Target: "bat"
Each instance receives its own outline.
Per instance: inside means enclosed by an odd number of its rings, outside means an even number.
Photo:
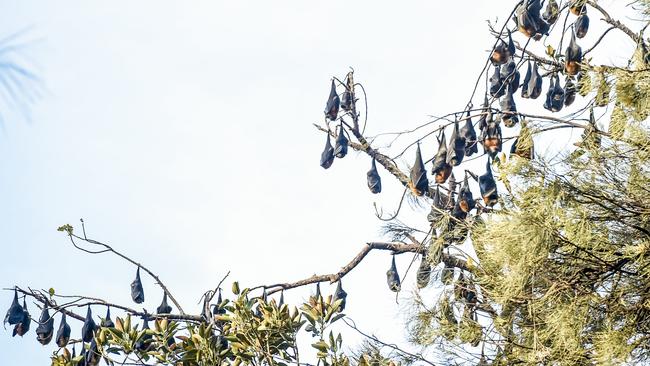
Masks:
[[[580,14],[577,18],[574,24],[575,29],[576,37],[581,38],[585,37],[588,31],[589,27],[589,18],[586,13],[584,13]]]
[[[157,314],[169,314],[172,312],[172,308],[167,302],[167,294],[168,293],[164,292],[162,301],[160,305],[160,306],[157,307]]]
[[[110,328],[115,327],[115,325],[112,320],[111,317],[110,311],[110,307],[107,307],[106,317],[103,320],[102,318],[101,324],[100,322],[101,327]]]
[[[492,207],[496,204],[498,200],[498,196],[496,183],[492,174],[490,161],[489,157],[486,164],[486,173],[479,177],[479,186],[482,197],[486,205]]]
[[[401,283],[398,272],[397,271],[394,254],[392,260],[391,266],[387,272],[386,273],[387,279],[387,283],[390,290],[394,292],[399,292],[401,288]]]
[[[500,126],[499,122],[492,119],[491,112],[485,128],[482,132],[482,136],[481,139],[485,153],[489,154],[493,158],[497,153],[501,151],[502,145],[502,135]]]
[[[439,147],[433,161],[432,174],[434,175],[434,179],[437,184],[441,184],[445,182],[448,178],[451,173],[452,169],[451,165],[447,161],[448,152],[446,143],[446,139],[443,128],[440,138],[438,138]]]
[[[581,47],[577,44],[576,39],[576,35],[574,31],[572,31],[571,38],[569,45],[566,49],[565,56],[565,72],[569,75],[575,75],[579,72],[581,68],[581,64],[583,57],[582,51]]]
[[[477,141],[477,135],[472,123],[469,110],[468,110],[464,126],[460,129],[460,135],[465,141],[465,155],[469,157],[470,156],[478,152]]]
[[[131,284],[131,295],[132,299],[135,303],[139,304],[144,302],[144,293],[142,283],[140,277],[140,268],[139,266],[136,273],[136,277],[134,280]]]
[[[141,334],[143,335],[135,342],[135,348],[140,351],[144,352],[148,351],[151,347],[153,339],[153,335],[145,333]],[[143,319],[143,323],[142,330],[146,330],[150,329],[146,315]]]
[[[82,328],[82,338],[83,342],[90,342],[94,337],[94,332],[96,328],[96,324],[92,318],[92,312],[89,304],[87,311],[87,314],[84,322]]]
[[[527,37],[533,37],[538,35],[546,27],[543,25],[549,26],[540,18],[541,4],[539,0],[524,0],[522,4],[518,6],[515,12],[515,17],[514,19],[519,31]]]
[[[464,157],[465,153],[465,146],[466,142],[460,133],[458,120],[455,120],[454,124],[454,128],[451,135],[449,143],[449,148],[447,149],[446,162],[451,166],[458,166],[462,161]]]
[[[472,210],[475,206],[475,202],[471,191],[469,187],[468,180],[467,176],[466,176],[461,187],[459,194],[457,204],[458,202],[459,207],[463,212],[467,213]]]
[[[417,286],[421,289],[425,287],[429,284],[431,272],[431,265],[428,261],[425,255],[423,255],[419,266],[417,271],[416,278]]]
[[[432,201],[432,205],[430,213],[427,216],[428,221],[432,223],[438,221],[443,215],[441,211],[443,211],[447,208],[443,200],[440,191],[439,186],[436,186],[436,189],[433,194]]]
[[[351,111],[354,103],[352,93],[347,90],[342,93],[340,100],[341,98],[340,104],[340,108],[345,111]]]
[[[100,355],[101,355],[98,349],[98,346],[94,337],[93,338],[89,345],[89,347],[84,356],[84,361],[86,366],[95,366],[99,364],[100,359]],[[151,337],[151,335],[148,336]]]
[[[477,123],[478,126],[481,131],[487,126],[487,120],[489,115],[491,119],[491,112],[490,108],[488,104],[487,95],[485,95],[484,98],[484,102],[483,102],[481,115]]]
[[[515,93],[519,87],[520,79],[520,74],[516,67],[516,64],[512,58],[500,69],[501,78],[505,84],[508,88],[507,92]]]
[[[23,320],[24,314],[24,308],[19,304],[18,300],[17,289],[14,289],[14,297],[9,309],[6,314],[4,319],[4,323],[9,323],[10,325],[14,325],[19,323]]]
[[[326,118],[333,121],[337,119],[337,117],[340,105],[340,99],[336,92],[336,88],[334,80],[332,80],[330,93],[327,101],[326,106],[324,111]]]
[[[564,91],[560,85],[559,75],[555,75],[554,77],[551,77],[549,89],[547,93],[546,100],[544,104],[544,108],[553,112],[557,112],[561,110],[564,105],[565,95]]]
[[[556,0],[549,0],[547,3],[545,10],[542,14],[542,19],[548,23],[550,25],[554,24],[557,20],[559,16],[559,6]]]
[[[332,147],[329,132],[327,135],[326,144],[324,149],[321,155],[320,164],[321,168],[327,169],[331,166],[334,160],[334,148]]]
[[[529,98],[528,91],[531,78],[531,65],[529,60],[527,63],[527,69],[523,82],[521,86],[521,97],[527,99]]]
[[[510,152],[511,155],[515,155],[526,159],[531,159],[534,153],[534,148],[531,144],[531,146],[529,149],[525,149],[519,146],[520,145],[519,140],[520,137],[517,137],[514,141],[511,147]],[[532,140],[531,138],[531,142],[532,144]]]
[[[573,82],[571,77],[567,76],[566,78],[565,89],[565,94],[564,105],[568,107],[569,106],[575,101],[576,95],[576,87],[574,83]]]
[[[506,89],[503,78],[501,77],[500,66],[495,66],[493,75],[489,79],[489,92],[492,97],[496,98],[500,97],[506,93]]]
[[[421,196],[428,193],[428,186],[429,184],[421,154],[419,143],[418,143],[416,151],[416,157],[415,162],[410,172],[410,179],[409,186],[412,192],[417,196]]]
[[[282,308],[282,307],[284,304],[284,290],[282,290],[280,296],[278,303],[278,308]]]
[[[41,314],[39,318],[39,324],[36,330],[37,338],[38,342],[43,345],[47,345],[51,340],[53,336],[54,328],[54,319],[49,315],[48,304],[46,303],[43,308]]]
[[[511,127],[518,123],[519,119],[517,114],[517,110],[512,91],[510,89],[500,101],[500,105],[502,114],[502,121],[506,127]]]
[[[341,122],[338,137],[337,135],[334,151],[335,156],[338,158],[342,158],[346,156],[348,149],[348,142],[349,142],[345,134],[344,128],[342,123]]]
[[[335,291],[332,302],[335,302],[339,300],[343,300],[342,301],[338,310],[342,312],[345,308],[346,303],[347,293],[342,289],[341,280],[339,279],[336,290]]]
[[[367,173],[367,183],[368,187],[373,194],[377,194],[381,192],[381,179],[378,173],[376,166],[375,158],[373,157],[371,165],[371,169]]]
[[[542,77],[539,73],[539,70],[537,62],[534,62],[528,87],[527,94],[530,99],[534,99],[538,98],[541,94],[542,90]]]
[[[69,325],[66,320],[66,313],[62,312],[61,322],[56,335],[56,344],[60,347],[66,347],[70,339],[71,329]]]
[[[585,1],[583,0],[572,0],[570,4],[569,10],[575,15],[579,15],[584,11],[586,10],[585,5]]]
[[[21,321],[15,325],[12,333],[12,337],[15,337],[15,335],[23,336],[29,331],[31,322],[31,318],[27,308],[26,301],[23,297],[23,317]]]
[[[509,48],[507,43],[500,39],[499,39],[491,54],[490,59],[493,65],[497,66],[506,63],[509,57],[510,57],[509,52]]]

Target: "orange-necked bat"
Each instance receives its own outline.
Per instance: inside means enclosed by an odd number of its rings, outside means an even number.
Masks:
[[[569,75],[576,75],[580,71],[583,58],[581,47],[577,44],[576,39],[576,35],[574,31],[572,31],[571,40],[566,50],[565,71]]]
[[[483,198],[485,205],[492,207],[498,202],[498,196],[496,183],[492,174],[490,161],[489,157],[486,164],[486,174],[479,176],[479,186],[482,198]]]
[[[445,182],[448,178],[452,171],[452,167],[447,161],[448,149],[447,151],[446,138],[443,129],[441,135],[438,139],[439,147],[437,152],[434,158],[432,170],[432,174],[434,175],[434,179],[437,184],[441,184]]]

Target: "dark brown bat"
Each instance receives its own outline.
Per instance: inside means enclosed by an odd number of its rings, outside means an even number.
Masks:
[[[347,293],[342,289],[341,280],[339,279],[335,293],[334,293],[332,302],[336,302],[338,300],[342,300],[339,309],[342,312],[345,308],[346,303]]]
[[[12,337],[15,337],[16,335],[23,336],[29,331],[31,322],[31,318],[27,308],[26,301],[23,297],[23,317],[21,321],[15,325],[12,333]]]
[[[334,80],[332,80],[330,93],[327,101],[326,106],[324,111],[326,118],[333,121],[337,119],[337,117],[340,105],[340,99],[336,92],[336,86]]]
[[[14,297],[12,302],[5,316],[4,321],[6,323],[8,322],[11,326],[19,323],[23,320],[24,312],[23,307],[19,304],[18,300],[17,289],[14,289]]]
[[[528,87],[527,94],[529,98],[534,99],[538,98],[541,94],[542,90],[542,76],[540,75],[538,66],[537,62],[534,62]]]
[[[575,29],[576,37],[581,38],[585,37],[588,31],[589,27],[589,18],[586,13],[582,13],[584,14],[579,15],[576,20],[574,24]]]
[[[95,323],[92,317],[92,312],[89,304],[87,311],[87,314],[84,322],[82,328],[82,338],[83,342],[90,342],[94,337],[94,332],[97,328]]]
[[[575,15],[579,15],[584,11],[586,10],[585,5],[585,0],[571,0],[569,10]]]
[[[416,151],[416,158],[413,166],[410,172],[410,179],[409,186],[414,195],[421,196],[427,194],[429,184],[426,172],[422,158],[419,143],[418,143]]]
[[[572,30],[571,39],[569,45],[566,50],[565,55],[565,72],[569,75],[576,75],[580,71],[583,58],[581,47],[577,44],[576,39],[576,34]]]
[[[110,311],[110,307],[107,307],[107,310],[105,318],[102,319],[100,325],[102,326],[100,327],[110,328],[115,327],[115,325],[112,320],[111,317]]]
[[[391,266],[387,272],[386,274],[387,278],[387,283],[390,290],[394,292],[399,292],[401,289],[401,283],[398,272],[397,271],[394,254],[392,257],[392,261]]]
[[[452,167],[447,161],[448,149],[447,151],[446,139],[443,128],[440,138],[438,138],[439,147],[433,161],[432,174],[434,175],[434,179],[437,184],[443,184],[448,178],[452,171]]]
[[[66,320],[66,314],[62,313],[60,325],[57,332],[56,337],[56,344],[60,347],[66,347],[70,339],[71,329],[69,325]]]
[[[328,169],[332,164],[334,160],[334,149],[331,144],[330,136],[331,135],[327,134],[326,144],[324,149],[322,153],[321,152],[320,166],[324,168],[324,169]]]
[[[344,128],[342,123],[341,122],[340,126],[334,149],[334,153],[337,158],[342,158],[346,156],[348,150],[348,146],[349,142],[345,134]]]
[[[515,155],[529,160],[531,159],[534,153],[534,147],[532,146],[528,149],[521,148],[519,142],[519,137],[517,137],[514,141],[511,147],[510,152],[511,155]]]
[[[164,292],[162,301],[160,305],[157,309],[157,313],[160,314],[169,314],[172,312],[172,308],[167,302],[167,294],[168,293]]]
[[[512,91],[509,90],[506,94],[500,101],[500,105],[502,113],[502,121],[506,127],[511,127],[518,123],[519,119],[517,114],[517,110]]]
[[[37,341],[43,345],[47,345],[51,340],[53,336],[54,330],[54,319],[49,314],[49,309],[47,304],[45,304],[42,310],[41,314],[39,318],[39,324],[36,330],[37,337]]]
[[[459,207],[463,212],[467,213],[472,210],[475,206],[475,202],[471,191],[468,182],[468,178],[466,176],[461,187],[458,198],[458,203]]]
[[[381,192],[381,178],[378,173],[376,166],[375,158],[373,157],[371,165],[371,169],[367,173],[367,183],[368,187],[373,194],[377,194]]]
[[[425,254],[424,256],[423,254],[416,276],[417,287],[421,289],[424,288],[429,284],[431,272],[431,265],[428,261]]]
[[[498,202],[498,196],[496,183],[492,174],[490,159],[488,158],[486,165],[486,174],[479,176],[479,186],[482,198],[483,198],[485,205],[492,207]]]
[[[145,332],[140,338],[136,341],[135,346],[136,349],[142,352],[146,352],[147,351],[152,347],[153,337],[152,335]],[[141,330],[146,330],[150,329],[148,322],[148,318],[145,316],[143,319],[143,324]]]
[[[499,122],[492,119],[491,114],[486,127],[482,132],[481,140],[484,148],[485,153],[489,154],[493,158],[497,153],[501,151],[502,145],[502,135],[500,126]]]
[[[576,87],[572,80],[573,79],[569,76],[566,77],[565,90],[565,94],[564,105],[568,107],[569,106],[575,101],[576,93]]]
[[[454,123],[454,128],[451,135],[447,152],[446,160],[449,165],[454,166],[458,166],[462,161],[464,157],[465,153],[465,146],[466,142],[460,133],[459,122],[456,120]]]
[[[477,135],[472,123],[469,110],[468,110],[464,126],[460,129],[460,136],[465,139],[465,155],[469,157],[470,156],[478,152],[477,139]]]
[[[563,108],[565,99],[565,94],[560,84],[559,76],[555,75],[550,78],[551,80],[545,103],[544,108],[553,112],[558,112]]]
[[[93,338],[89,345],[89,347],[84,356],[84,361],[86,366],[97,366],[99,363],[101,358],[101,354],[98,349],[98,346],[94,337]],[[151,337],[151,335],[148,336]]]
[[[513,59],[510,59],[506,64],[502,66],[500,71],[501,73],[501,77],[508,89],[507,92],[515,93],[519,87],[520,79],[520,74],[518,70],[517,71],[517,66]]]
[[[138,267],[136,273],[136,277],[132,283],[131,284],[131,296],[133,301],[138,304],[144,302],[144,292],[142,284],[140,277],[140,267]]]
[[[542,19],[548,23],[550,25],[554,24],[557,20],[559,16],[559,6],[556,0],[549,0],[547,3],[545,10],[542,14]]]
[[[500,66],[495,66],[493,75],[489,79],[489,92],[492,97],[496,98],[500,97],[505,94],[506,90],[506,85],[502,77],[501,78]]]
[[[350,111],[352,110],[353,102],[354,104],[352,93],[347,90],[342,93],[340,100],[341,98],[340,104],[340,108],[345,111]]]

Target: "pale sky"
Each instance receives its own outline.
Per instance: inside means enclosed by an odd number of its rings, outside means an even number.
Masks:
[[[365,184],[370,158],[354,152],[325,171],[318,164],[325,137],[311,125],[321,123],[331,76],[343,77],[351,65],[369,94],[368,135],[406,129],[430,120],[429,115],[439,115],[463,109],[492,42],[485,20],[505,19],[515,1],[394,2],[382,1],[102,1],[1,0],[0,39],[31,26],[19,39],[27,64],[42,78],[44,91],[27,117],[11,109],[1,111],[5,119],[0,139],[0,189],[4,202],[0,217],[4,261],[0,269],[1,287],[55,288],[59,294],[95,296],[141,309],[130,301],[129,286],[136,268],[111,255],[93,256],[75,250],[56,228],[67,222],[79,228],[79,217],[85,219],[90,237],[107,242],[159,274],[188,311],[198,313],[201,293],[211,288],[230,270],[230,278],[248,286],[286,282],[339,270],[369,241],[383,240],[372,202],[392,211],[403,189],[380,167],[384,192],[372,196]],[[393,343],[403,342],[402,306],[413,289],[414,267],[406,279],[399,306],[385,283],[391,256],[386,253],[373,253],[342,282],[349,295],[346,312],[361,329]],[[11,327],[0,333],[0,365],[46,365],[56,345],[38,345],[33,328],[23,339],[11,337]],[[154,310],[163,295],[150,279],[143,275],[147,310]],[[408,222],[426,228],[426,209],[415,209]],[[286,298],[298,305],[312,289],[288,291]],[[2,315],[11,302],[12,292],[0,292]],[[398,269],[402,275],[413,255],[398,256]],[[352,347],[361,339],[343,326],[344,337]],[[437,146],[432,139],[422,146],[423,154],[432,156]],[[590,31],[583,44],[594,43],[596,31]],[[401,162],[403,167],[412,163],[412,151]],[[32,317],[39,317],[36,305],[28,304]],[[80,324],[73,323],[73,336],[78,336]],[[633,46],[619,42],[622,53]],[[481,88],[473,104],[482,102]],[[600,27],[594,15],[592,29]],[[485,160],[478,161],[479,173]]]

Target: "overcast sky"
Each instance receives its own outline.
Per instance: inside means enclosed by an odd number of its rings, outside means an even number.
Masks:
[[[93,256],[75,250],[56,227],[68,223],[76,227],[83,216],[90,237],[109,243],[159,274],[188,311],[197,312],[200,295],[216,284],[227,271],[244,286],[285,282],[339,270],[369,241],[382,239],[372,202],[390,212],[398,203],[402,188],[380,167],[384,191],[376,197],[365,187],[370,158],[353,152],[326,171],[318,164],[325,137],[311,125],[320,122],[332,75],[342,78],[352,65],[357,81],[364,83],[369,98],[368,135],[405,129],[464,107],[493,41],[488,34],[486,20],[505,19],[514,1],[401,2],[332,0],[325,2],[285,1],[65,1],[1,0],[0,38],[31,26],[19,39],[21,57],[42,79],[42,93],[27,115],[6,108],[0,140],[0,189],[3,205],[0,215],[3,255],[0,285],[56,289],[57,293],[96,296],[131,305],[129,286],[136,268],[111,255]],[[373,253],[342,282],[349,295],[346,313],[364,330],[396,343],[403,339],[403,299],[397,304],[384,279],[391,259],[387,253]],[[0,334],[1,365],[46,365],[55,345],[41,346],[35,341],[34,324],[25,339],[12,338],[10,328]],[[161,291],[144,275],[146,309],[153,310],[161,300]],[[426,209],[415,209],[408,223],[426,226]],[[297,304],[314,288],[290,291],[286,296]],[[10,303],[12,292],[0,292],[2,315]],[[402,297],[409,297],[413,287],[413,270],[405,283]],[[402,275],[412,258],[409,254],[397,258]],[[437,145],[432,140],[421,147],[431,157]],[[360,338],[342,327],[353,346]],[[410,164],[413,156],[410,151],[399,164]],[[39,310],[30,303],[31,316],[38,317]],[[596,37],[592,32],[583,42],[590,45]],[[73,324],[73,336],[78,336],[80,324]]]

